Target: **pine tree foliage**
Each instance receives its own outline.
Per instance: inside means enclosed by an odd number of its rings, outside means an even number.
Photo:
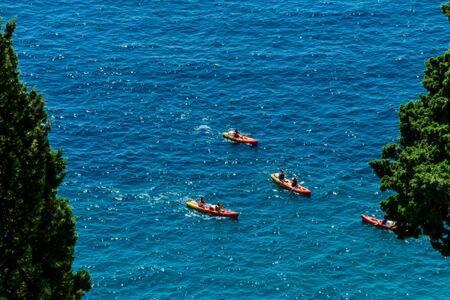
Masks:
[[[382,159],[369,162],[375,173],[381,179],[380,190],[390,190],[396,192],[381,203],[381,207],[388,217],[397,221],[398,228],[397,233],[400,238],[413,236],[417,237],[422,234],[429,236],[432,246],[446,256],[450,256],[450,218],[449,214],[450,194],[450,50],[443,54],[427,61],[423,84],[429,94],[419,96],[417,101],[401,105],[399,115],[400,138],[398,144],[387,144],[382,151]],[[443,6],[443,11],[450,20],[450,3]]]
[[[12,38],[15,28],[15,22],[7,22],[3,33],[0,19],[0,298],[15,299],[80,299],[84,292],[91,288],[90,276],[86,270],[75,272],[71,269],[74,258],[74,246],[76,241],[75,220],[67,200],[57,196],[57,189],[65,174],[65,164],[60,151],[52,151],[48,139],[50,127],[42,96],[34,90],[30,90],[20,81],[18,67],[18,58],[13,48]]]

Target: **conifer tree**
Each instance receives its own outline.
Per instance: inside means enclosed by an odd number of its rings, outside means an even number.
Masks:
[[[382,159],[371,161],[370,164],[378,177],[381,178],[380,190],[390,190],[396,192],[380,203],[381,207],[388,217],[397,221],[398,230],[396,232],[399,238],[410,237],[417,237],[423,234],[429,236],[432,246],[446,256],[450,256],[450,218],[449,214],[450,194],[450,50],[443,54],[427,61],[423,84],[428,91],[427,95],[420,95],[417,101],[401,105],[399,115],[400,138],[398,144],[387,144],[382,151]],[[443,6],[443,10],[450,22],[450,3]]]
[[[91,288],[90,275],[84,270],[75,273],[72,268],[76,238],[75,221],[67,199],[57,196],[57,189],[65,174],[65,162],[60,151],[53,151],[49,145],[48,136],[50,127],[42,96],[34,90],[30,90],[20,81],[18,67],[18,58],[14,50],[12,37],[15,29],[15,22],[8,22],[3,33],[0,20],[0,298],[15,299],[80,299],[84,292]]]

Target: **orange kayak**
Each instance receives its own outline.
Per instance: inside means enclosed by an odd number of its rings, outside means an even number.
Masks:
[[[302,195],[309,196],[311,195],[311,191],[308,189],[304,187],[297,184],[297,186],[293,187],[291,181],[287,179],[284,179],[282,182],[278,177],[278,173],[275,173],[271,174],[271,177],[274,182],[286,189],[290,190],[294,192]]]
[[[193,200],[191,200],[186,202],[187,207],[191,208],[205,214],[216,216],[227,217],[237,219],[239,215],[239,212],[236,212],[225,209],[217,210],[216,209],[214,205],[206,204],[202,206],[199,205],[197,201]]]
[[[383,221],[370,216],[365,215],[361,215],[362,221],[370,224],[376,227],[382,228],[385,229],[394,230],[395,228],[395,222],[393,221],[388,220],[384,225],[383,222]]]
[[[238,143],[245,143],[253,145],[257,145],[258,144],[258,140],[242,135],[241,135],[238,137],[234,137],[234,135],[233,134],[229,132],[225,132],[224,134],[223,132],[223,136],[228,139]]]

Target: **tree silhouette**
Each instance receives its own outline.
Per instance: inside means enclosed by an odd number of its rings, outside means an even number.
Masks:
[[[65,175],[65,162],[60,151],[52,151],[48,139],[50,127],[42,96],[34,90],[30,90],[20,81],[18,67],[18,58],[13,48],[12,38],[15,28],[15,22],[8,22],[3,33],[0,20],[0,199],[0,298],[5,297],[9,299],[78,299],[91,288],[90,276],[86,270],[75,272],[71,269],[74,258],[74,246],[77,238],[75,230],[75,220],[67,200],[57,196],[57,189]]]
[[[428,91],[427,95],[420,95],[417,101],[401,105],[399,116],[400,135],[399,144],[387,144],[382,151],[382,159],[371,161],[370,165],[381,180],[380,190],[391,190],[396,193],[381,202],[381,207],[388,217],[397,221],[398,230],[396,232],[400,238],[409,237],[417,237],[422,234],[429,236],[432,246],[446,256],[450,256],[450,219],[449,214],[450,192],[450,50],[443,54],[427,61],[423,84]],[[443,6],[443,11],[450,20],[450,3]]]

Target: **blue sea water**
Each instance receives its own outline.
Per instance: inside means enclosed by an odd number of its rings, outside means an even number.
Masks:
[[[67,162],[67,176],[59,192],[70,200],[74,213],[79,216],[75,268],[88,268],[95,286],[85,299],[197,299],[322,298],[342,299],[409,298],[444,299],[450,296],[450,262],[432,249],[427,238],[399,241],[394,234],[361,224],[360,213],[382,215],[378,203],[387,195],[379,192],[377,179],[368,165],[369,160],[379,157],[382,145],[398,138],[397,117],[399,105],[425,92],[421,84],[425,59],[442,53],[449,47],[450,25],[440,10],[440,1],[336,0],[308,1],[132,1],[19,1],[3,0],[0,4],[0,14],[4,20],[16,16],[18,23],[15,39],[23,80],[45,96],[53,127],[50,137],[53,148],[63,147]],[[219,201],[242,213],[238,221],[203,216],[184,207],[185,200],[203,195],[211,202]],[[278,188],[271,182],[268,174],[284,167],[289,175],[296,174],[313,193],[311,198],[300,197]],[[235,127],[261,140],[258,148],[232,144],[221,137],[221,132]]]

